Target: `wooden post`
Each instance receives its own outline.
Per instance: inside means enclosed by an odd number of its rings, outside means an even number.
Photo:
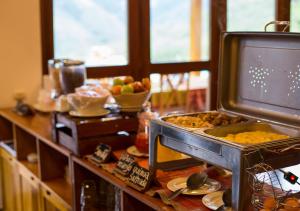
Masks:
[[[190,57],[191,61],[199,61],[201,58],[201,44],[202,36],[201,32],[202,26],[202,13],[201,15],[202,7],[202,0],[192,0],[191,2],[190,31]]]

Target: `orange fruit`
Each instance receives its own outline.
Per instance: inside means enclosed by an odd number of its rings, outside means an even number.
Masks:
[[[143,78],[142,81],[142,83],[145,88],[145,89],[149,91],[151,88],[151,83],[149,78]]]
[[[124,80],[125,85],[126,84],[129,84],[134,82],[134,78],[131,76],[126,76]]]
[[[113,95],[120,95],[121,93],[122,86],[120,85],[116,85],[112,87],[111,92]]]

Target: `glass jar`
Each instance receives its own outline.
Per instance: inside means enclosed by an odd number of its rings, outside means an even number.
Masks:
[[[82,182],[81,187],[81,193],[80,197],[81,211],[96,211],[97,209],[97,193],[96,182],[92,180],[86,180]]]
[[[139,126],[137,134],[135,141],[135,145],[139,152],[140,151],[142,153],[149,153],[149,132],[150,120],[156,118],[157,118],[158,114],[157,113],[151,112],[150,105],[148,105],[143,109],[145,110],[138,115],[139,121]]]
[[[75,88],[79,87],[83,85],[84,85],[86,78],[86,69],[83,61],[75,60],[63,60],[59,78],[62,91],[63,94],[67,94],[75,92]]]
[[[57,98],[61,93],[61,86],[59,78],[62,64],[62,60],[60,59],[52,59],[48,60],[48,70],[50,78],[51,92],[51,94],[52,98]]]

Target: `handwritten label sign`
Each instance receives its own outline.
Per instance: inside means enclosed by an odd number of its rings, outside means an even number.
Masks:
[[[152,181],[152,175],[153,175],[149,170],[144,168],[137,165],[135,165],[132,170],[128,178],[127,184],[132,187],[138,190],[143,192],[143,191],[147,190],[150,185]]]
[[[112,151],[111,147],[109,145],[103,144],[99,144],[96,148],[95,152],[91,155],[87,156],[88,160],[89,160],[93,163],[97,165],[99,165],[106,162],[110,159]]]
[[[136,165],[136,163],[134,157],[126,153],[123,153],[120,158],[118,162],[117,163],[116,168],[114,169],[115,171],[123,176],[128,176],[130,173],[134,165]]]
[[[103,143],[99,144],[96,148],[96,152],[95,150],[94,155],[95,156],[101,160],[103,162],[101,163],[108,161],[111,155],[112,150],[110,146],[105,144],[101,144]]]

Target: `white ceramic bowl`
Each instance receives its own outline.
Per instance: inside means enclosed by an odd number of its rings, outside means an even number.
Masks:
[[[149,99],[151,94],[150,93],[149,91],[145,91],[145,92],[136,93],[132,93],[117,95],[113,95],[114,98],[116,102],[121,108],[121,109],[124,108],[130,109],[131,108],[142,108],[143,104]]]
[[[67,97],[68,102],[72,107],[75,110],[80,113],[84,115],[87,114],[91,114],[98,113],[101,111],[105,110],[104,108],[104,104],[105,104],[109,96],[109,95],[99,97],[93,96],[89,96],[83,95],[76,93],[72,93],[74,94],[69,94]]]

